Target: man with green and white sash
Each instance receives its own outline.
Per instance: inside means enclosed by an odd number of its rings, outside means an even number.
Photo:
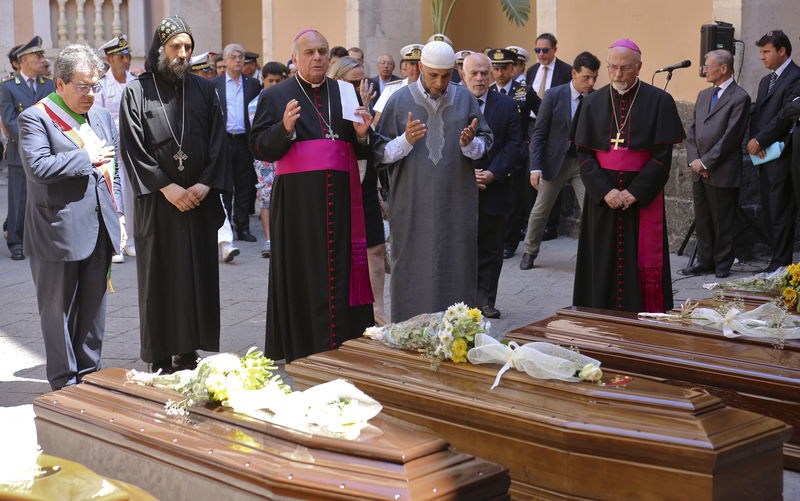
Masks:
[[[19,118],[20,155],[27,179],[27,193],[24,246],[29,256],[38,303],[45,349],[47,378],[54,390],[80,382],[83,376],[100,369],[100,358],[105,325],[106,293],[112,254],[119,253],[120,235],[120,191],[119,176],[115,169],[118,136],[110,112],[94,105],[95,95],[99,92],[102,63],[93,49],[84,45],[69,45],[59,53],[54,66],[56,90],[23,112]]]

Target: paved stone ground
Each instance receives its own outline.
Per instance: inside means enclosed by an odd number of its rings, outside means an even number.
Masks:
[[[16,442],[33,443],[35,438],[30,405],[34,398],[50,390],[45,377],[43,348],[34,290],[28,261],[12,261],[6,245],[0,245],[0,371],[0,431],[0,441],[4,435],[16,437]],[[558,308],[571,304],[577,240],[563,237],[545,244],[533,270],[523,271],[518,268],[520,253],[505,262],[500,282],[497,306],[503,313],[502,318],[492,322],[494,332],[505,332],[552,315]],[[237,242],[242,252],[232,264],[220,264],[221,324],[221,350],[243,354],[251,346],[264,347],[268,260],[259,257],[263,239],[255,243]],[[135,258],[126,258],[126,263],[113,265],[112,280],[116,292],[109,295],[103,356],[104,367],[119,367],[145,370],[145,364],[139,360],[138,317]],[[703,298],[709,295],[701,286],[714,277],[682,277],[674,272],[686,265],[687,258],[671,255],[676,304],[687,298]],[[786,471],[784,499],[800,499],[800,474]],[[0,166],[0,221],[4,220],[7,209],[6,170]],[[746,276],[763,267],[764,263],[739,263],[734,266],[734,276]],[[255,229],[261,227],[255,218],[250,225]],[[29,437],[28,441],[19,439],[20,435]],[[386,304],[389,305],[387,280]]]

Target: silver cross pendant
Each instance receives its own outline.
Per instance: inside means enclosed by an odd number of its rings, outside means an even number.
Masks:
[[[184,169],[183,161],[188,159],[188,156],[179,148],[178,152],[173,156],[174,159],[178,161],[178,168],[177,166],[178,171],[183,171]]]

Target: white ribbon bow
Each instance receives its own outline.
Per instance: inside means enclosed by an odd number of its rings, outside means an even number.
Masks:
[[[475,337],[475,347],[469,350],[467,357],[472,364],[483,364],[488,363],[503,364],[495,379],[492,389],[497,387],[503,374],[512,367],[538,379],[556,379],[573,382],[580,381],[574,374],[590,363],[599,367],[599,361],[562,347],[544,342],[535,342],[527,343],[521,346],[513,341],[505,345],[490,336],[478,333]]]

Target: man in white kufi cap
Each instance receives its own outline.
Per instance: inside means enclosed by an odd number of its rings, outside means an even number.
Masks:
[[[391,201],[389,213],[393,243],[392,259],[391,306],[392,321],[402,321],[420,313],[440,311],[457,302],[475,304],[477,284],[477,241],[478,191],[473,162],[485,155],[492,146],[492,135],[477,100],[466,88],[449,83],[456,58],[452,47],[444,41],[434,40],[425,45],[420,54],[420,80],[396,91],[386,104],[377,131],[380,137],[376,144],[376,156],[379,163],[388,168]]]

